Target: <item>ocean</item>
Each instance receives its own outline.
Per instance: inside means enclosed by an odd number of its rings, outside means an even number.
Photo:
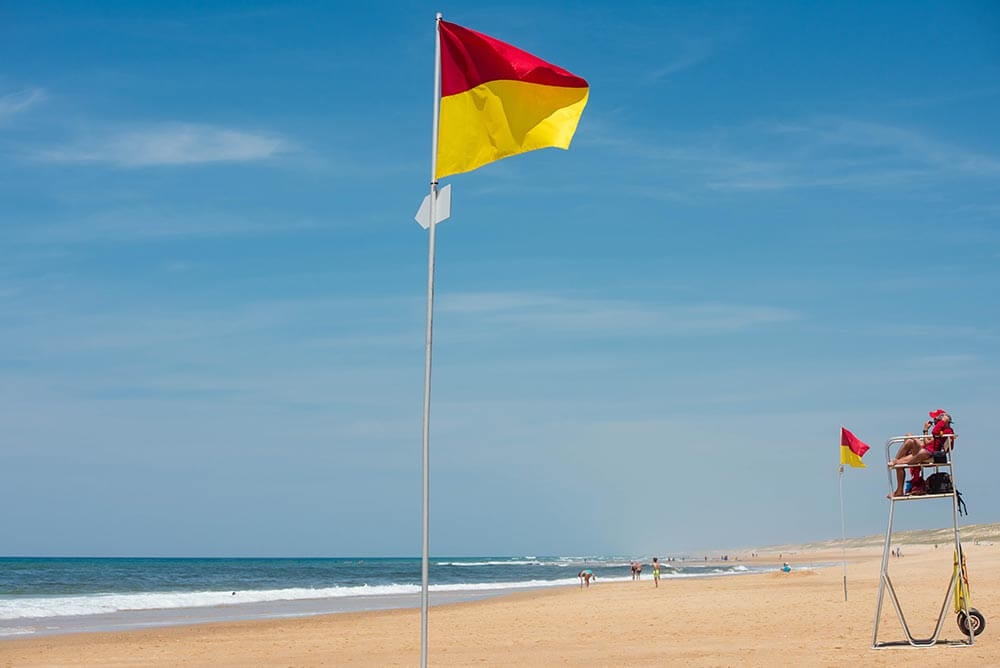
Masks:
[[[295,616],[419,606],[421,560],[417,558],[0,558],[0,638],[85,631],[118,630],[177,624]],[[434,557],[430,563],[430,601],[431,605],[477,599],[518,590],[579,584],[576,575],[583,568],[593,569],[598,587],[602,582],[631,580],[628,557],[570,556],[530,556],[510,557]],[[690,559],[664,563],[660,573],[664,579],[734,575],[777,570],[778,565],[767,566]],[[650,559],[644,559],[642,579],[651,579]]]

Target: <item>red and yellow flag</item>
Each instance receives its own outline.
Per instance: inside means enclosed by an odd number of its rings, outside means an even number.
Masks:
[[[485,164],[516,154],[547,147],[568,148],[588,99],[589,87],[585,80],[520,49],[485,35],[452,23],[440,21],[441,73],[441,97],[436,178],[473,170]]]
[[[853,467],[865,468],[867,466],[861,461],[861,457],[869,450],[869,446],[856,437],[852,432],[842,427],[841,446],[841,464],[848,464]]]

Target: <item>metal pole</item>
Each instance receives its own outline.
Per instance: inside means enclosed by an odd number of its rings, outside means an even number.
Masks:
[[[425,365],[422,446],[422,555],[421,572],[422,576],[421,597],[421,668],[427,668],[429,577],[429,428],[431,377],[433,297],[437,186],[436,166],[439,128],[439,111],[441,83],[441,65],[439,27],[443,15],[438,11],[435,22],[435,54],[430,187],[428,273],[426,328],[425,347]]]
[[[843,569],[843,578],[845,602],[848,600],[847,589],[846,553],[846,534],[844,508],[843,482],[844,476],[844,467],[842,463],[839,468],[840,480],[840,502],[842,533],[842,547]]]
[[[969,645],[974,645],[974,631],[972,627],[972,621],[969,615],[969,593],[963,590],[964,584],[962,564],[963,558],[963,551],[960,537],[957,487],[953,451],[954,441],[952,437],[949,441],[949,462],[951,463],[950,472],[952,480],[952,502],[956,552],[958,562],[957,579],[957,585],[962,593],[963,610],[968,628]]]
[[[887,571],[894,515],[894,501],[890,500],[890,510],[885,542],[884,544],[877,599],[877,603],[873,627],[872,648],[878,648],[877,637],[884,594],[888,577]],[[891,596],[898,612],[898,601],[895,601],[894,592],[890,590]],[[901,618],[901,620],[905,627],[905,620]],[[889,447],[887,443],[887,452]]]

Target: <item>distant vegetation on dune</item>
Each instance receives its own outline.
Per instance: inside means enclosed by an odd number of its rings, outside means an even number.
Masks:
[[[939,544],[953,541],[953,528],[941,528],[894,532],[893,543],[920,544]],[[987,541],[1000,542],[1000,522],[989,524],[978,524],[959,527],[962,542]],[[839,548],[842,541],[838,538],[817,542],[768,546],[759,549],[771,551],[813,550]],[[881,546],[885,539],[885,534],[875,534],[870,536],[847,538],[846,547],[860,547]]]

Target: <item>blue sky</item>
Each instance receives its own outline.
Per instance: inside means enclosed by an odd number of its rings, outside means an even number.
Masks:
[[[0,472],[0,555],[419,555],[420,459],[426,235],[411,218],[426,191],[429,165],[434,14],[518,45],[589,80],[591,96],[570,152],[541,150],[453,177],[453,218],[439,227],[432,435],[432,554],[646,554],[835,537],[840,531],[836,468],[842,423],[873,445],[868,469],[847,472],[848,532],[857,535],[885,530],[884,440],[919,428],[929,409],[951,410],[960,436],[957,478],[976,522],[1000,521],[1000,491],[991,472],[1000,389],[1000,126],[1000,11],[994,3],[561,3],[535,4],[402,2],[336,7],[331,3],[9,4],[0,10]],[[904,507],[903,526],[945,526],[949,512]]]

